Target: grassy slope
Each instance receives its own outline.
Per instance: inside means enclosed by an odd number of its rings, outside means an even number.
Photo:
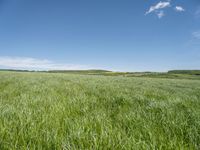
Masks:
[[[47,71],[50,73],[57,73],[74,74],[92,75],[115,76],[119,76],[130,77],[142,77],[157,78],[161,78],[178,79],[187,79],[200,80],[200,70],[174,70],[163,73],[155,72],[115,72],[104,70],[64,70],[62,71],[56,70],[54,71]]]
[[[28,148],[33,149],[132,149],[200,149],[200,131],[200,80],[195,80],[162,79],[146,78],[133,78],[76,75],[37,73],[22,73],[0,72],[0,149],[24,149]]]
[[[65,73],[80,74],[90,74],[95,73],[93,74],[98,74],[110,72],[112,71],[104,70],[51,70],[46,72],[53,73]]]
[[[167,72],[170,74],[170,73],[175,74],[182,74],[195,75],[200,75],[200,70],[172,70]]]
[[[116,72],[105,70],[94,70],[96,69],[90,70],[57,70],[41,71],[37,71],[19,70],[14,70],[4,69],[0,69],[0,72],[26,72],[51,73],[61,73],[65,74],[86,75],[111,76],[115,76],[132,77],[142,77],[157,78],[161,78],[178,79],[187,79],[200,80],[200,70],[173,70],[166,72],[160,73],[162,72]]]

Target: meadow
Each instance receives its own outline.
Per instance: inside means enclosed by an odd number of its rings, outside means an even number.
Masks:
[[[16,72],[2,71],[0,74],[0,150],[15,149],[59,149],[73,150],[80,149],[89,149],[93,150],[98,149],[115,149],[113,150],[133,149],[137,150],[142,149],[193,149],[195,150],[200,149],[200,80],[196,78],[192,79],[188,78],[175,79],[171,78],[143,77],[105,76],[56,73],[22,72]]]

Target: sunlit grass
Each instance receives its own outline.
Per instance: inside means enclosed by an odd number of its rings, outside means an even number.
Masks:
[[[51,74],[45,73],[22,73],[0,72],[0,149],[98,149],[194,149],[200,149],[200,80],[157,79],[147,78],[110,77],[79,75]]]

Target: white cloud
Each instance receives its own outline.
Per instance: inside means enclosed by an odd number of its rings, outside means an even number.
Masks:
[[[67,64],[56,63],[52,61],[45,59],[39,59],[24,57],[1,57],[0,55],[0,66],[1,68],[16,69],[36,70],[76,70],[93,69],[88,66],[81,65]]]
[[[158,18],[160,19],[165,16],[164,11],[159,11],[157,14]]]
[[[149,10],[144,14],[147,15],[154,12],[158,17],[159,18],[163,18],[161,17],[165,16],[164,10],[162,10],[168,7],[172,7],[171,2],[171,0],[164,0],[166,1],[161,1],[155,5],[150,7]],[[181,6],[175,6],[174,9],[175,11],[179,12],[183,12],[186,10]],[[197,15],[198,13],[200,17],[200,8],[199,11],[196,12]]]
[[[184,8],[180,6],[176,6],[175,9],[177,12],[182,12],[186,10]]]
[[[200,40],[200,30],[198,31],[196,31],[192,33],[193,38]]]
[[[170,7],[170,1],[162,2],[161,1],[155,5],[150,7],[148,11],[145,13],[146,15],[150,13],[154,12],[160,9],[163,9],[167,7]]]

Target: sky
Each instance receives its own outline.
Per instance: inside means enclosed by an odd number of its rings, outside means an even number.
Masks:
[[[200,69],[200,0],[0,0],[0,69],[7,69],[54,70],[103,69],[118,71],[165,71],[175,69]]]

